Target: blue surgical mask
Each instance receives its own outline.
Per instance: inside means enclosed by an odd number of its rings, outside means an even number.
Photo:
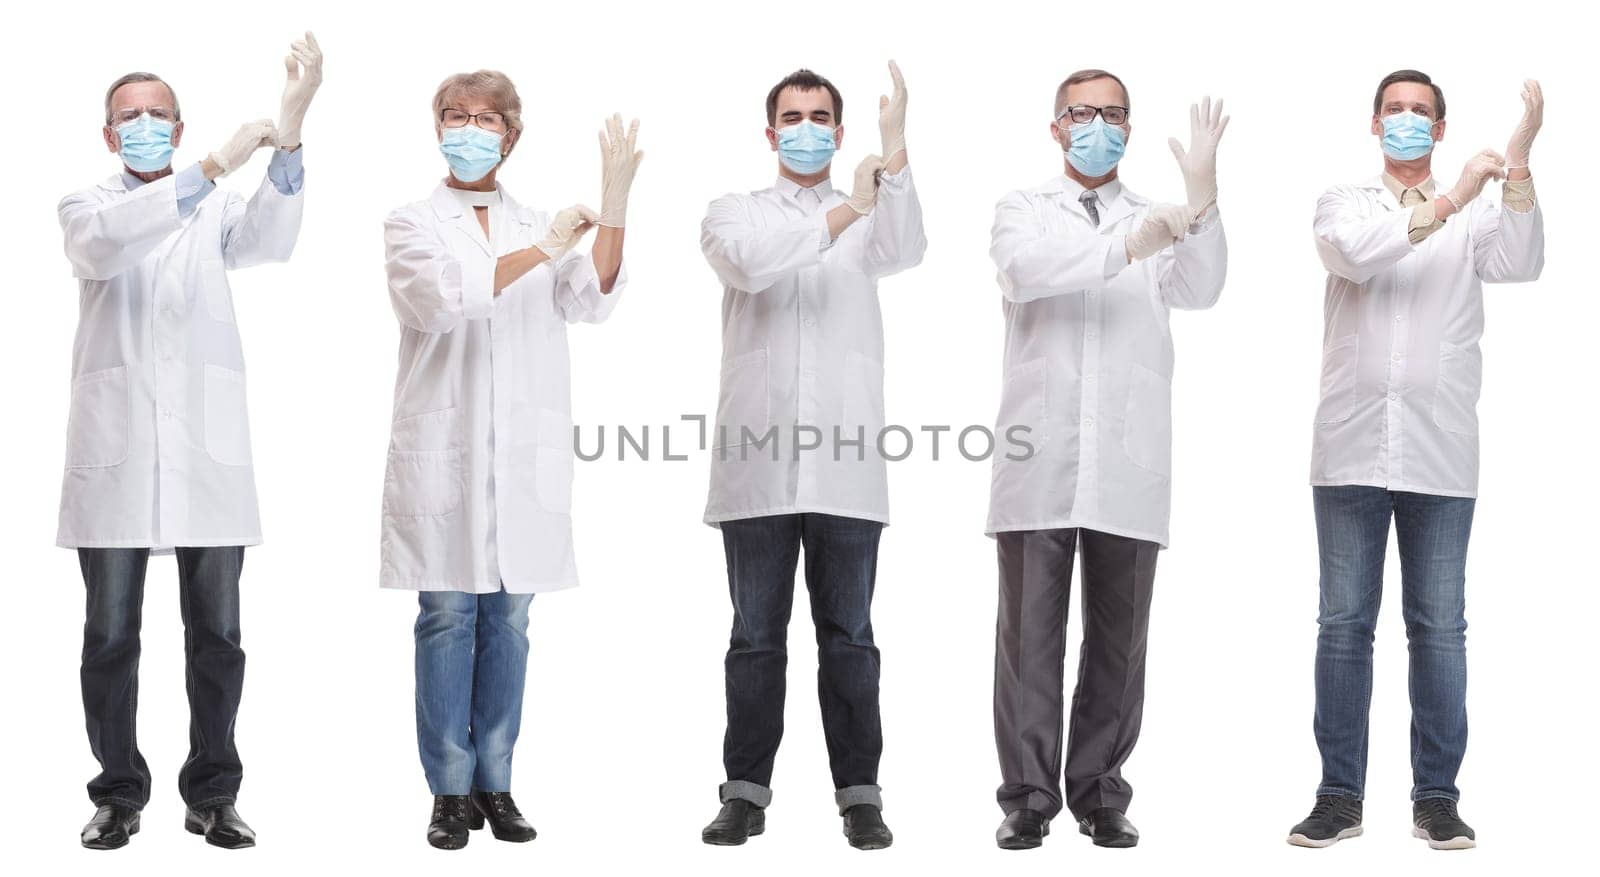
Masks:
[[[440,142],[440,149],[456,179],[465,183],[476,182],[485,176],[499,164],[503,157],[500,150],[503,136],[487,131],[474,125],[445,129]]]
[[[115,129],[119,139],[119,153],[125,165],[133,171],[147,173],[161,170],[169,165],[174,149],[172,138],[175,127],[173,123],[152,118],[147,114],[142,114],[139,118],[119,125]]]
[[[1089,122],[1071,125],[1068,129],[1071,144],[1065,151],[1067,160],[1073,168],[1086,177],[1095,178],[1104,176],[1112,171],[1123,157],[1125,149],[1125,136],[1120,127],[1108,125],[1099,115]]]
[[[1381,140],[1383,153],[1396,160],[1407,161],[1417,159],[1430,153],[1435,145],[1431,131],[1433,124],[1432,120],[1412,112],[1407,111],[1382,117],[1383,135]]]
[[[835,130],[806,120],[797,124],[778,129],[776,133],[780,163],[797,174],[808,175],[819,172],[828,166],[836,150]]]

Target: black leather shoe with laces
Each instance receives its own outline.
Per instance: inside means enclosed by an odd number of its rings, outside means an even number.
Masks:
[[[468,795],[443,795],[435,797],[427,837],[429,844],[439,849],[454,850],[463,848],[469,841],[469,812],[472,806]]]
[[[523,817],[513,800],[509,792],[485,792],[473,790],[470,796],[472,808],[469,818],[469,827],[474,830],[479,829],[487,822],[494,837],[499,840],[511,842],[526,842],[535,839],[537,833],[533,826]]]
[[[1445,798],[1432,797],[1416,801],[1413,805],[1414,836],[1428,841],[1430,848],[1438,850],[1470,849],[1475,847],[1475,832],[1458,815],[1456,802]]]
[[[1362,835],[1362,802],[1358,799],[1346,796],[1320,795],[1307,818],[1293,827],[1287,840],[1292,845],[1313,848],[1327,847],[1341,840]]]

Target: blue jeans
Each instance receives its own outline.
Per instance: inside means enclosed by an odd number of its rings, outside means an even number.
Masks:
[[[432,795],[465,795],[474,789],[487,792],[509,792],[513,750],[519,732],[529,644],[526,633],[532,595],[501,592],[478,594],[450,591],[422,591],[419,598],[421,608],[415,627],[416,716],[419,752]]]
[[[1324,768],[1318,794],[1363,798],[1368,744],[1368,715],[1371,697],[1373,640],[1379,610],[1390,519],[1395,523],[1401,562],[1402,610],[1409,646],[1409,686],[1411,709],[1412,800],[1438,797],[1459,800],[1455,781],[1467,743],[1464,593],[1466,555],[1475,503],[1474,499],[1400,492],[1365,486],[1313,487],[1321,567],[1319,631],[1315,670],[1316,702],[1314,729]]]

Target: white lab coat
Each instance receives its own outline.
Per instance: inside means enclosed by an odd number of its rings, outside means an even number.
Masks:
[[[997,424],[987,533],[1079,527],[1168,545],[1171,460],[1171,384],[1174,356],[1169,309],[1205,309],[1215,304],[1225,282],[1227,243],[1217,210],[1210,210],[1182,241],[1148,259],[1127,263],[1124,240],[1150,212],[1151,203],[1114,181],[1097,189],[1101,222],[1096,228],[1078,198],[1083,188],[1063,174],[1032,190],[1013,192],[998,202],[990,252],[997,266],[1006,326],[1002,399]],[[1015,427],[1033,452],[1009,440]]]
[[[380,586],[388,588],[449,591],[533,593],[577,586],[570,507],[574,463],[567,322],[602,322],[616,305],[626,281],[625,272],[605,295],[590,256],[574,252],[535,268],[494,296],[493,279],[497,257],[532,246],[546,234],[550,216],[519,204],[500,186],[505,232],[488,245],[474,216],[442,182],[429,199],[395,209],[385,221],[388,287],[401,330],[391,438],[383,493]]]
[[[65,468],[57,542],[61,547],[154,548],[256,545],[261,539],[246,411],[244,360],[225,271],[289,258],[296,241],[303,211],[303,190],[285,196],[267,178],[251,199],[217,189],[204,196],[188,216],[179,216],[174,174],[128,191],[120,174],[65,198],[58,207],[67,256],[79,281],[80,316],[72,360],[72,385]]]
[[[1528,214],[1507,210],[1487,191],[1416,246],[1408,238],[1411,209],[1401,206],[1379,176],[1361,184],[1331,188],[1319,200],[1313,225],[1318,252],[1327,271],[1324,344],[1320,399],[1315,420],[1311,470],[1312,485],[1367,485],[1408,492],[1468,497],[1477,493],[1479,456],[1476,404],[1481,390],[1482,360],[1478,344],[1483,328],[1482,282],[1526,282],[1538,278],[1543,266],[1543,219],[1537,203]]]
[[[908,167],[895,175],[882,175],[875,208],[831,241],[825,215],[845,199],[826,181],[808,191],[781,176],[773,187],[748,194],[729,194],[712,202],[702,225],[702,251],[723,286],[721,378],[716,420],[709,430],[712,462],[705,522],[715,526],[728,519],[813,512],[888,523],[887,472],[875,445],[885,424],[883,331],[877,280],[919,264],[926,248],[920,206]],[[796,454],[795,426],[812,426],[819,432],[801,434],[800,441],[821,446]],[[745,430],[758,438],[777,428],[776,443],[760,447],[746,440]],[[862,446],[842,444],[835,460],[835,431],[844,443],[863,439]]]

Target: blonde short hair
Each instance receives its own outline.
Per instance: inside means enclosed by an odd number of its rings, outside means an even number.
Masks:
[[[452,101],[466,95],[486,98],[496,109],[504,114],[508,129],[520,132],[523,128],[521,113],[522,104],[515,87],[509,77],[499,71],[489,70],[481,70],[470,73],[462,73],[449,76],[439,85],[433,100],[433,122],[439,124],[443,110],[450,106]]]

